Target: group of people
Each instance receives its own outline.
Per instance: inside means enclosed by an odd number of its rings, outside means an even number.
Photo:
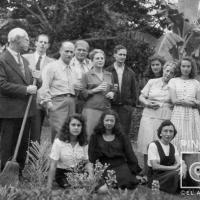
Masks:
[[[104,51],[100,49],[94,49],[89,54],[89,44],[83,40],[79,40],[74,43],[65,40],[61,43],[59,51],[60,56],[57,60],[49,57],[46,54],[50,44],[48,35],[42,34],[37,37],[35,43],[35,52],[22,55],[29,47],[29,38],[27,32],[20,28],[14,28],[8,34],[8,47],[2,54],[0,60],[0,111],[1,143],[1,170],[3,170],[6,163],[13,155],[27,104],[30,94],[33,97],[17,158],[21,171],[23,170],[26,158],[26,153],[30,140],[40,142],[41,132],[45,116],[50,120],[52,148],[50,155],[51,161],[47,185],[51,188],[54,178],[61,187],[70,187],[65,174],[71,171],[81,163],[85,166],[80,169],[80,173],[86,170],[90,179],[94,178],[93,167],[97,159],[103,164],[109,164],[98,186],[97,190],[107,190],[105,178],[107,170],[111,169],[115,171],[117,181],[116,188],[123,188],[134,189],[138,183],[148,179],[149,186],[154,179],[159,179],[162,190],[173,193],[178,189],[180,162],[179,155],[180,151],[199,151],[199,147],[194,145],[194,141],[199,141],[200,123],[199,109],[200,103],[200,84],[195,78],[196,66],[192,59],[188,57],[183,58],[178,64],[174,62],[166,62],[159,56],[151,56],[147,76],[147,83],[142,90],[138,100],[144,105],[138,136],[138,151],[144,154],[144,169],[140,168],[129,138],[132,111],[137,101],[135,74],[125,63],[127,54],[127,48],[119,44],[113,50],[114,63],[105,69],[105,61],[106,57]],[[174,137],[173,144],[170,142]],[[170,185],[173,180],[174,186]]]
[[[151,185],[153,178],[160,180],[161,190],[174,193],[178,188],[180,177],[180,165],[185,166],[185,162],[180,160],[180,152],[198,152],[200,149],[199,143],[200,139],[200,116],[199,112],[200,104],[200,82],[195,79],[197,70],[195,63],[191,57],[183,57],[178,63],[172,62],[163,62],[163,59],[159,56],[151,56],[148,74],[150,78],[147,83],[141,91],[139,98],[140,102],[145,106],[141,118],[138,136],[138,151],[144,155],[144,167],[142,173],[148,182],[149,185]],[[185,177],[186,173],[181,174]]]

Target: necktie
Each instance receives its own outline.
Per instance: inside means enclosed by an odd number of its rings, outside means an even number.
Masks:
[[[17,53],[18,63],[20,70],[25,77],[25,71],[23,63],[21,59],[21,57],[19,53],[18,55]]]
[[[42,58],[42,56],[39,56],[38,60],[36,64],[36,70],[40,70],[40,66]]]
[[[67,84],[69,89],[72,90],[72,84],[73,86],[72,80],[72,76],[70,66],[66,66],[65,70],[66,72],[66,76]]]

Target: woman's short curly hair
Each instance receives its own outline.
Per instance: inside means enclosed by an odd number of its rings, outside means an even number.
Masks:
[[[197,73],[197,66],[195,61],[192,57],[188,56],[186,56],[182,58],[179,62],[177,66],[176,78],[177,77],[181,77],[182,73],[181,75],[181,69],[182,61],[183,61],[185,60],[190,62],[192,67],[191,72],[189,75],[190,80],[191,79],[195,78],[195,77]]]
[[[70,143],[70,133],[69,126],[70,122],[74,119],[78,120],[81,123],[82,127],[81,132],[78,136],[77,139],[79,143],[80,146],[82,146],[86,144],[87,142],[86,136],[85,121],[82,115],[78,114],[73,114],[69,116],[64,123],[59,134],[58,133],[58,138],[62,141],[69,141]]]
[[[89,57],[92,61],[93,60],[95,55],[98,53],[102,53],[104,55],[104,59],[106,57],[104,51],[100,49],[94,49],[89,53]]]
[[[160,140],[161,138],[161,134],[163,127],[168,126],[173,126],[174,132],[174,137],[173,138],[176,136],[177,132],[177,131],[173,123],[169,120],[166,120],[162,122],[157,131],[157,135]]]

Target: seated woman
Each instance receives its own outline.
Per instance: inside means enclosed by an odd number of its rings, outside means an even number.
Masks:
[[[55,175],[55,180],[58,184],[60,187],[65,188],[69,185],[67,181],[66,176],[65,174],[72,171],[78,164],[84,161],[86,162],[85,169],[86,167],[88,171],[90,174],[90,165],[88,162],[88,145],[86,145],[86,141],[85,126],[84,120],[82,116],[78,114],[74,114],[70,116],[69,117],[65,122],[58,137],[54,141],[50,155],[51,160],[48,179],[48,187],[51,188],[54,177]],[[84,171],[83,169],[82,172]]]
[[[120,129],[119,120],[117,115],[113,110],[104,111],[100,119],[99,124],[95,128],[94,133],[91,137],[89,144],[89,158],[90,162],[94,164],[98,159],[102,164],[109,163],[107,170],[114,170],[116,175],[117,184],[117,188],[125,189],[125,188],[129,189],[133,189],[137,186],[138,182],[136,176],[141,170],[138,164],[138,161],[132,149],[131,143],[126,135],[123,135]],[[101,188],[106,188],[105,180],[102,180]],[[106,171],[104,176],[106,178]]]
[[[151,143],[150,144],[148,148],[148,186],[151,187],[153,179],[154,180],[159,180],[160,186],[160,190],[170,193],[175,193],[177,192],[179,188],[180,172],[180,159],[178,151],[176,146],[172,144],[171,145],[171,140],[176,136],[177,132],[172,122],[168,120],[164,120],[166,121],[163,121],[158,129],[157,136],[160,139]],[[183,167],[183,174],[185,177],[185,167]]]

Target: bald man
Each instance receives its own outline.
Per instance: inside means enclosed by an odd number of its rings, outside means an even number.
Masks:
[[[41,100],[41,104],[46,108],[49,114],[49,118],[52,131],[52,142],[57,134],[60,130],[66,118],[71,114],[75,113],[75,89],[79,89],[76,80],[76,75],[74,71],[70,65],[71,60],[74,54],[75,49],[74,44],[68,41],[64,41],[66,42],[62,42],[59,53],[61,54],[59,59],[48,64],[42,74],[42,79],[43,81],[42,86],[39,91],[39,95]]]
[[[36,94],[37,90],[36,86],[32,85],[33,81],[31,72],[28,66],[28,62],[21,55],[21,53],[28,50],[29,44],[29,39],[28,35],[26,31],[20,28],[13,28],[8,34],[8,40],[9,44],[6,51],[1,54],[0,61],[0,108],[1,130],[2,138],[1,142],[2,154],[1,165],[1,169],[3,169],[7,161],[12,158],[20,130],[29,97],[32,94]],[[26,150],[27,152],[29,134],[31,118],[35,113],[36,109],[36,101],[34,96],[32,102],[23,134],[22,139],[17,158],[17,163],[18,161],[20,168],[20,172],[24,167],[26,156]]]

